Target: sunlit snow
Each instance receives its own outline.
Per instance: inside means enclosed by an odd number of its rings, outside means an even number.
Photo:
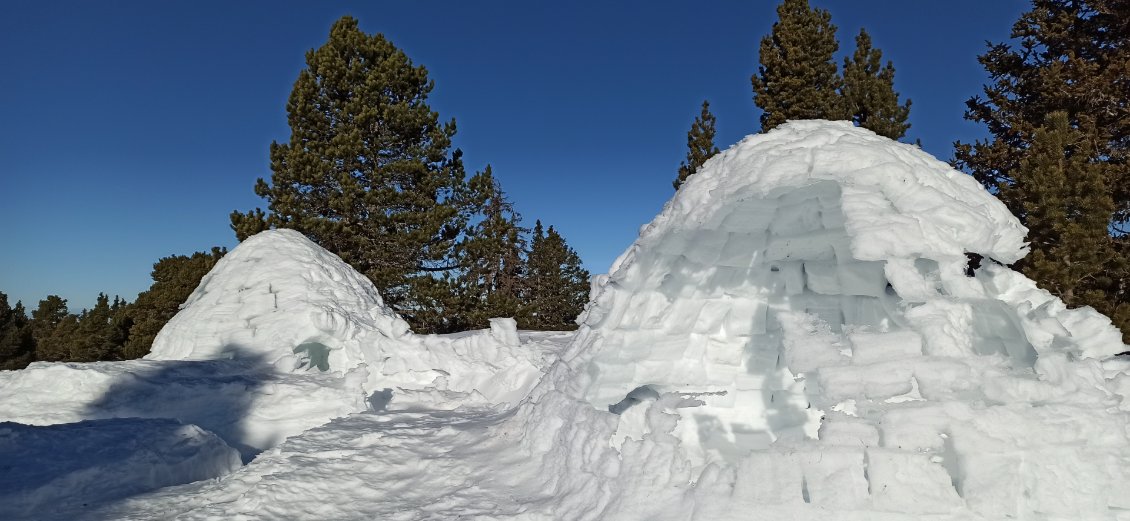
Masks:
[[[1026,229],[974,180],[921,151],[841,122],[803,121],[750,137],[711,159],[689,180],[593,288],[592,298],[573,333],[518,332],[512,319],[494,319],[489,329],[444,336],[415,334],[388,308],[368,279],[294,231],[268,231],[249,238],[218,263],[159,336],[145,361],[34,365],[0,374],[0,422],[1,483],[0,519],[356,519],[691,520],[1130,519],[1129,364],[1114,355],[1127,349],[1110,320],[1089,308],[1073,310],[1005,265],[1024,257]],[[44,454],[44,439],[61,448],[65,458]],[[985,258],[975,270],[966,254]]]

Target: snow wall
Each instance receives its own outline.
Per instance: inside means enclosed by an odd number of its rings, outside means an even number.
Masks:
[[[698,494],[707,494],[706,479],[730,502],[782,507],[793,517],[792,506],[835,511],[1002,517],[1039,515],[1104,518],[1129,507],[1126,377],[1111,356],[1126,349],[1110,320],[1089,308],[1072,310],[1005,265],[1025,255],[1024,229],[1005,207],[970,178],[911,145],[893,142],[845,122],[802,121],[750,137],[705,163],[599,282],[577,334],[551,384],[553,389],[619,415],[613,444],[672,436]],[[978,269],[970,266],[967,252],[985,257]],[[664,413],[679,421],[655,421]]]

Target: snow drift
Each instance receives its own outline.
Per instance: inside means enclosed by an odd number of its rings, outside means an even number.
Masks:
[[[917,149],[842,123],[805,120],[748,138],[704,164],[596,286],[575,334],[518,334],[511,320],[495,320],[489,330],[446,336],[416,336],[388,309],[366,279],[295,232],[271,231],[250,238],[217,264],[158,338],[149,360],[114,364],[36,364],[24,371],[0,373],[0,419],[42,425],[117,415],[170,416],[213,430],[233,446],[268,450],[226,478],[165,489],[91,509],[91,517],[221,519],[242,516],[299,519],[809,519],[1121,519],[1130,517],[1128,364],[1111,356],[1126,349],[1109,319],[1088,308],[1072,310],[1005,265],[1025,255],[1024,228],[976,182]],[[247,396],[224,421],[191,412],[208,399],[161,402],[163,382],[178,382],[165,394]],[[105,391],[130,380],[133,394]],[[984,257],[978,268],[967,254]]]

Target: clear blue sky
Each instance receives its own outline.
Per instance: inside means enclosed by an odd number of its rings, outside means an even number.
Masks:
[[[0,199],[5,216],[0,252],[0,290],[31,307],[48,293],[68,298],[72,311],[91,306],[98,291],[132,299],[150,284],[151,264],[161,257],[235,244],[227,214],[264,205],[251,190],[256,177],[269,177],[268,143],[289,139],[284,104],[307,50],[322,44],[334,19],[351,13],[367,32],[382,32],[428,70],[437,84],[430,100],[443,119],[455,117],[469,170],[490,165],[530,225],[535,218],[559,228],[593,273],[602,273],[673,193],[670,183],[685,152],[685,134],[705,97],[718,118],[717,144],[723,149],[759,128],[748,77],[756,70],[757,46],[775,19],[775,1],[453,2],[56,2],[7,0],[0,9]],[[1014,0],[929,2],[813,0],[833,13],[843,54],[852,51],[854,36],[863,25],[896,68],[896,88],[913,102],[908,140],[921,139],[926,150],[945,160],[952,156],[952,142],[982,136],[983,128],[962,119],[963,101],[978,92],[986,76],[976,60],[987,40],[1002,41],[1026,3]]]

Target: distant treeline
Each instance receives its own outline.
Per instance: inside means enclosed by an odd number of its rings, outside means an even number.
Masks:
[[[29,316],[22,302],[9,303],[7,295],[0,293],[0,369],[19,369],[34,361],[59,361],[80,362],[133,359],[147,354],[154,338],[165,323],[175,315],[179,307],[199,283],[201,279],[227,251],[214,247],[210,253],[197,252],[190,256],[173,256],[164,258],[155,263],[152,274],[153,284],[132,303],[116,297],[111,301],[105,294],[100,294],[94,307],[75,314],[69,310],[65,299],[52,294],[41,300]]]
[[[174,316],[201,280],[226,253],[226,249],[214,248],[208,253],[197,252],[189,256],[177,255],[163,258],[153,265],[153,284],[132,303],[116,296],[112,299],[99,293],[95,307],[76,313],[69,311],[66,300],[56,295],[46,296],[29,314],[22,302],[10,303],[6,294],[0,292],[0,370],[20,369],[35,361],[91,362],[134,359],[146,355],[161,328]],[[544,229],[538,221],[532,231],[523,229],[516,239],[520,246],[511,266],[492,274],[492,284],[505,290],[486,293],[481,302],[471,288],[452,286],[453,291],[445,301],[448,306],[462,298],[463,308],[445,308],[452,315],[445,318],[454,331],[487,327],[492,317],[515,317],[521,329],[550,330],[575,329],[573,321],[587,300],[589,275],[580,265],[579,258],[552,227]],[[477,273],[472,267],[465,272]]]

